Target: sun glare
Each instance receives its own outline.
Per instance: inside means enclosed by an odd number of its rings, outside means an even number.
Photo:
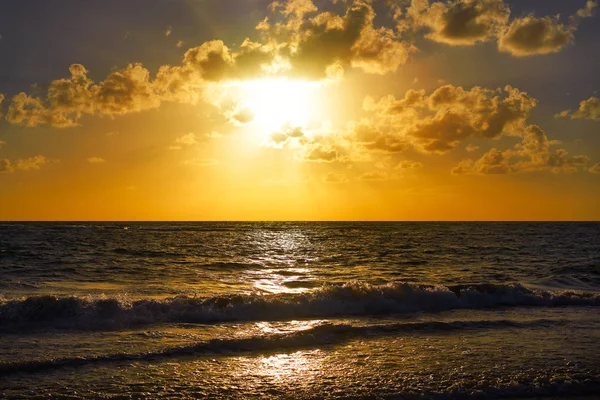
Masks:
[[[254,123],[270,132],[285,126],[306,127],[315,115],[314,105],[320,83],[286,79],[265,79],[243,82],[239,83],[241,101],[244,107],[251,111]]]

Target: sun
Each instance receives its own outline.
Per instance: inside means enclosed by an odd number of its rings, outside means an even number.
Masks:
[[[307,127],[316,114],[315,106],[320,84],[316,82],[278,78],[246,81],[238,83],[241,106],[250,111],[253,116],[253,123],[270,133],[285,126],[302,127]]]

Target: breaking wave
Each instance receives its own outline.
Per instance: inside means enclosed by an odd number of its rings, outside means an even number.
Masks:
[[[352,282],[341,285],[326,285],[311,292],[296,294],[241,294],[212,297],[177,297],[165,299],[141,299],[39,296],[16,300],[5,300],[0,302],[0,330],[7,331],[47,328],[88,329],[114,329],[159,323],[211,323],[231,321],[260,321],[378,315],[418,312],[436,312],[455,309],[477,309],[501,307],[538,306],[544,307],[565,306],[600,306],[600,293],[568,290],[546,290],[529,288],[519,284],[491,284],[444,286],[419,285],[406,283],[393,283],[382,285],[372,285],[361,282]]]

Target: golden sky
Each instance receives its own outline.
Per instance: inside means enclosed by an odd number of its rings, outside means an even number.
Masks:
[[[0,220],[600,220],[600,168],[599,29],[595,1],[529,0],[411,0],[291,0],[283,1],[207,0],[71,2],[49,4],[40,0],[27,0],[20,4],[0,4]]]

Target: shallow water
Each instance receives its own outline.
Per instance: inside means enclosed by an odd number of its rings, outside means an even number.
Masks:
[[[391,398],[491,398],[543,396],[594,396],[600,388],[600,223],[167,223],[89,224],[0,224],[0,397],[144,398],[171,397],[289,398],[356,397]]]

